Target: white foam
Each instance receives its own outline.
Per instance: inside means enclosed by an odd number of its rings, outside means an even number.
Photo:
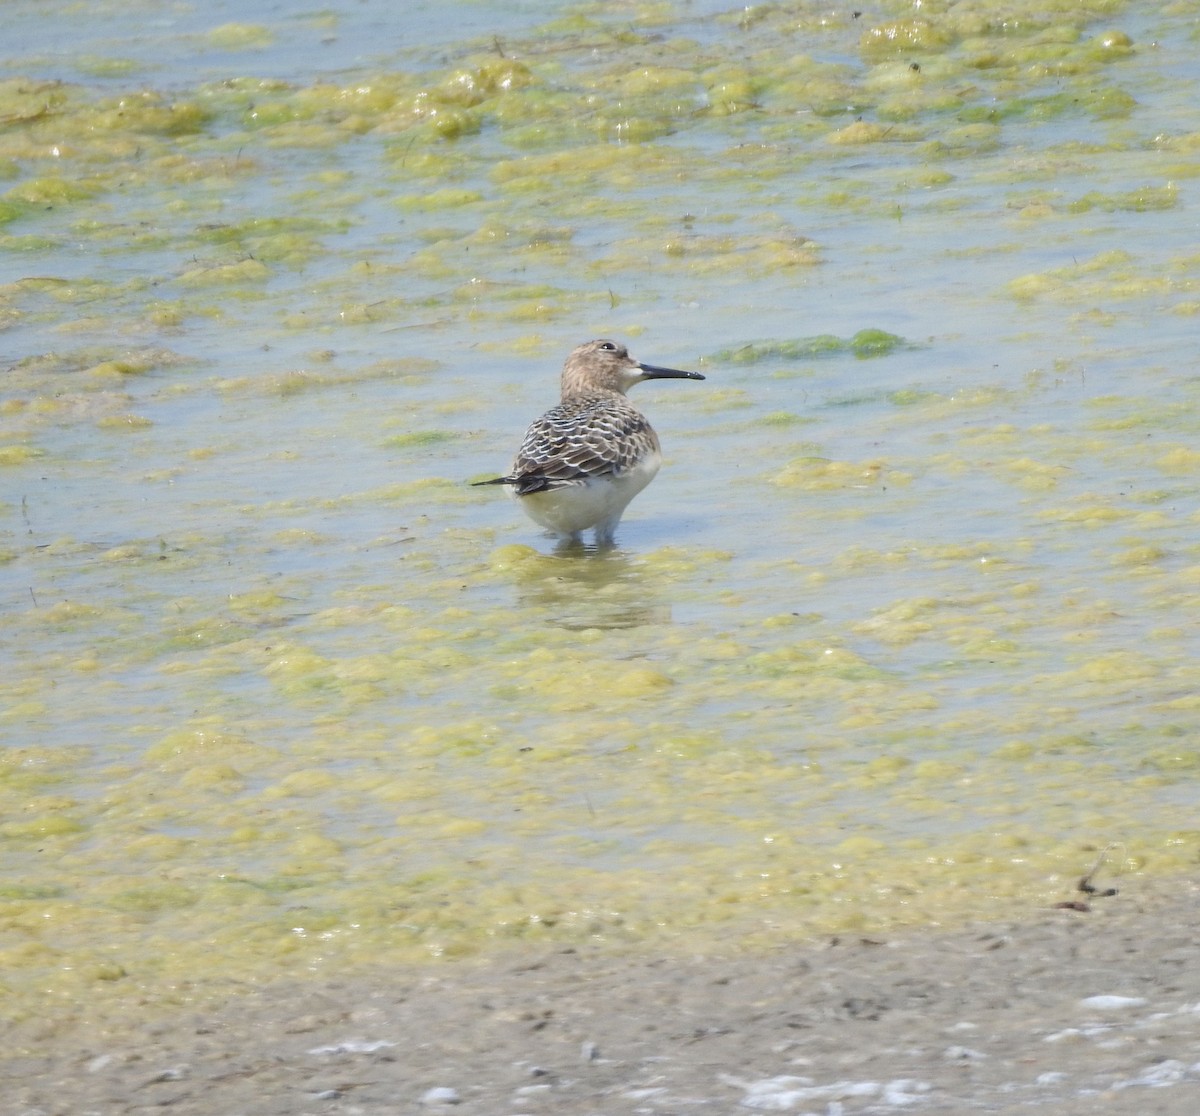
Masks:
[[[346,1053],[372,1053],[385,1048],[397,1046],[396,1043],[383,1040],[372,1041],[352,1040],[347,1040],[341,1043],[309,1049],[308,1054],[313,1055],[326,1055]]]
[[[1081,1006],[1101,1010],[1123,1010],[1143,1006],[1147,1003],[1146,999],[1138,997],[1129,997],[1117,995],[1096,995],[1084,999],[1080,1001]]]
[[[764,1111],[788,1111],[802,1104],[817,1101],[834,1103],[847,1099],[878,1098],[885,1104],[901,1107],[923,1100],[930,1087],[928,1083],[911,1079],[898,1079],[887,1082],[861,1082],[841,1081],[818,1086],[811,1078],[786,1075],[748,1082],[723,1074],[720,1079],[725,1083],[743,1089],[745,1094],[740,1102],[741,1106]]]

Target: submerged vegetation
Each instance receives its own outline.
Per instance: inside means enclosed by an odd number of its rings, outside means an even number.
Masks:
[[[507,940],[751,942],[954,918],[1060,898],[1109,842],[1123,870],[1172,872],[1196,865],[1195,748],[1197,387],[1191,319],[1200,311],[1200,254],[1177,235],[1200,165],[1193,96],[1168,78],[1195,47],[1183,5],[934,1],[850,11],[802,1],[705,13],[672,3],[573,4],[542,26],[310,73],[311,51],[353,13],[218,28],[168,41],[164,60],[96,54],[8,59],[0,90],[0,323],[8,355],[0,397],[1,567],[9,579],[0,763],[0,920],[11,1014],[41,1012],[47,994],[174,996],[182,985],[475,953]],[[705,392],[653,402],[668,462],[624,549],[604,555],[553,555],[464,479],[503,462],[514,430],[552,394],[565,339],[650,332],[646,359],[704,365]],[[300,34],[310,50],[280,78],[281,45]]]

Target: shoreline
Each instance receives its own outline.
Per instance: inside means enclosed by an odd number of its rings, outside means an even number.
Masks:
[[[0,1078],[18,1114],[168,1111],[174,1114],[375,1114],[443,1108],[482,1114],[548,1111],[573,1116],[612,1110],[653,1113],[961,1111],[1141,1112],[1183,1116],[1196,1110],[1200,1070],[1200,887],[1190,880],[1124,878],[1121,894],[1096,900],[1087,912],[1056,908],[949,931],[927,928],[874,938],[846,935],[813,945],[779,947],[762,954],[619,956],[598,947],[544,949],[440,966],[396,968],[370,976],[265,985],[206,1008],[185,1007],[117,1025],[21,1023],[10,1033]]]

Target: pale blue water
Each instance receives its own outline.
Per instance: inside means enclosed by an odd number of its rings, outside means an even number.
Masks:
[[[456,902],[461,925],[492,926],[503,889],[525,881],[573,908],[626,904],[649,924],[679,878],[718,894],[731,880],[823,877],[838,842],[868,834],[882,844],[836,901],[877,910],[871,864],[910,855],[917,919],[946,900],[938,865],[994,858],[978,894],[1052,890],[1111,840],[1127,844],[1131,862],[1166,872],[1186,862],[1195,839],[1198,424],[1196,66],[1191,17],[1136,3],[1081,31],[1125,30],[1137,49],[1087,78],[1135,99],[1127,114],[1003,115],[993,143],[946,153],[959,113],[918,112],[921,138],[834,147],[812,109],[678,117],[674,133],[643,146],[609,143],[604,167],[637,166],[631,182],[596,174],[574,188],[521,191],[497,169],[597,145],[592,133],[522,146],[502,121],[447,142],[415,145],[395,121],[347,138],[320,111],[297,132],[252,126],[220,93],[226,78],[357,89],[395,70],[441,78],[501,37],[581,114],[621,99],[605,70],[629,50],[631,72],[672,63],[694,39],[724,65],[753,64],[782,81],[773,35],[710,18],[720,5],[686,5],[648,25],[637,8],[583,8],[599,26],[645,32],[634,47],[530,30],[564,13],[560,3],[199,7],[6,4],[0,76],[66,81],[95,100],[142,89],[218,105],[208,126],[141,154],[55,138],[52,120],[7,129],[8,190],[35,178],[124,172],[95,196],[26,213],[4,226],[3,443],[40,453],[1,470],[7,781],[5,879],[49,881],[76,911],[68,955],[118,883],[158,877],[158,836],[190,838],[162,862],[196,889],[233,874],[275,884],[310,870],[312,909],[341,912],[374,887],[400,905],[427,890]],[[617,556],[540,564],[519,547],[553,550],[511,504],[465,483],[505,467],[527,421],[554,401],[560,360],[579,340],[623,337],[642,360],[704,371],[706,383],[644,386],[635,394],[663,437],[666,466],[625,517]],[[716,356],[748,345],[866,329],[904,339],[890,354],[736,363]],[[974,70],[961,114],[1084,87],[1031,66],[1023,84]],[[877,74],[849,26],[788,48],[845,67],[861,92]],[[262,282],[190,286],[190,268],[264,258]],[[253,225],[292,219],[318,247],[292,264]],[[270,45],[223,52],[203,36],[229,21],[266,25]],[[84,368],[158,347],[180,358],[107,379]],[[754,251],[802,236],[819,244],[819,264],[784,266]],[[213,935],[239,937],[245,914],[205,898]],[[789,463],[813,456],[831,464],[831,480],[787,483]],[[481,195],[456,207],[397,206],[445,187]],[[189,915],[169,910],[150,920],[166,940],[189,940]],[[764,832],[791,834],[794,857],[783,870],[762,851]],[[92,77],[96,57],[131,59],[131,75]],[[162,177],[172,157],[229,173]],[[298,833],[333,838],[340,853],[292,849]],[[212,226],[249,229],[233,249],[209,238]],[[136,954],[141,931],[122,924],[112,940]],[[175,325],[151,316],[164,301],[183,308]],[[423,177],[414,160],[431,152],[444,170]],[[705,922],[705,898],[674,904]],[[82,295],[21,281],[68,280]],[[586,863],[603,881],[565,872]]]

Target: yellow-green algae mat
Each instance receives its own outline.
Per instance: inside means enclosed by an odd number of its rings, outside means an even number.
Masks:
[[[206,985],[474,954],[513,941],[731,948],[1021,910],[1067,898],[1105,846],[1114,872],[1194,870],[1198,734],[1197,378],[1127,327],[1150,318],[1166,339],[1200,310],[1200,259],[1190,247],[1139,255],[1179,215],[1200,164],[1193,100],[1160,81],[1131,27],[1152,25],[1158,49],[1188,50],[1187,5],[881,3],[857,18],[806,3],[754,7],[695,21],[677,4],[580,6],[528,37],[443,51],[454,63],[281,81],[253,76],[271,26],[213,28],[223,49],[245,50],[243,74],[181,89],[123,59],[87,59],[96,84],[13,77],[0,85],[0,253],[20,279],[0,286],[0,320],[14,361],[3,383],[4,637],[0,771],[0,959],[8,1014],[47,1011],[54,998],[191,995]],[[609,555],[552,554],[511,509],[463,483],[506,462],[520,424],[550,398],[563,343],[603,331],[635,338],[688,299],[706,306],[724,340],[693,353],[711,378],[689,395],[654,395],[673,460],[629,520],[694,509]],[[980,312],[1028,316],[1005,354],[1021,374],[1004,377],[959,335],[961,384],[863,378],[913,348],[840,285],[843,331],[746,332],[756,303],[798,304],[830,282],[850,213],[868,264],[892,238],[936,236],[946,285],[965,285]],[[510,373],[522,407],[488,398],[458,364],[484,356]],[[962,207],[998,222],[996,255],[957,245]],[[1023,244],[1069,241],[1061,263],[1022,269]],[[1147,239],[1109,247],[1104,224],[1133,215]],[[1067,386],[1104,370],[1115,388],[1070,396]],[[1046,346],[1065,320],[1070,356]],[[1136,110],[1157,94],[1163,107],[1153,122]]]

